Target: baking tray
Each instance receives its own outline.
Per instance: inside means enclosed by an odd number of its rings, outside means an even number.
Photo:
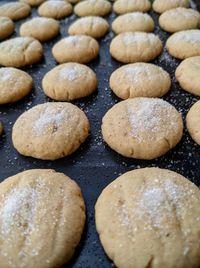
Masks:
[[[98,89],[95,93],[88,97],[73,102],[87,114],[91,124],[91,132],[90,136],[77,152],[68,157],[54,161],[44,161],[19,155],[12,145],[11,136],[12,126],[20,114],[34,106],[41,103],[47,102],[52,100],[45,96],[41,87],[41,81],[45,73],[57,65],[51,54],[51,48],[57,41],[66,36],[68,26],[77,18],[74,14],[68,18],[60,21],[61,29],[61,34],[51,42],[44,43],[44,48],[45,54],[44,58],[40,63],[33,66],[22,68],[34,78],[34,89],[30,95],[15,104],[0,106],[0,119],[3,123],[5,128],[5,133],[0,140],[0,175],[1,181],[8,177],[24,170],[38,168],[51,168],[64,173],[74,179],[80,185],[86,203],[87,211],[87,221],[81,242],[76,251],[75,255],[70,262],[63,267],[83,268],[97,267],[102,268],[113,267],[112,263],[106,256],[101,245],[95,228],[94,213],[94,206],[97,199],[103,189],[111,182],[120,175],[128,171],[138,168],[157,166],[158,167],[171,169],[187,177],[197,185],[200,186],[200,147],[190,137],[185,127],[184,134],[181,142],[172,150],[164,156],[152,161],[145,161],[129,159],[119,155],[113,151],[103,142],[100,129],[102,118],[106,111],[116,103],[120,101],[110,90],[109,85],[109,78],[112,72],[122,64],[112,59],[109,53],[109,44],[114,35],[111,31],[103,38],[99,40],[100,46],[100,56],[89,65],[97,74],[99,84]],[[180,62],[170,57],[164,48],[162,55],[152,62],[161,66],[170,73],[173,82],[170,92],[166,95],[163,98],[172,104],[182,113],[184,121],[187,112],[192,105],[198,98],[182,90],[175,79],[174,74],[175,68]],[[158,25],[158,15],[151,11],[150,14],[153,18],[156,24],[155,33],[159,35],[163,42],[166,40],[169,35],[161,30]],[[23,20],[16,22],[16,30],[12,37],[19,35],[19,28],[22,23],[37,15],[37,11],[33,7],[32,15]],[[113,13],[106,17],[110,24],[116,16],[116,15]],[[200,1],[191,2],[193,8],[200,7]],[[2,3],[11,1],[0,1]]]

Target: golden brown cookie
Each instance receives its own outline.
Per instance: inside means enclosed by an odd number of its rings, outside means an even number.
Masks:
[[[18,69],[12,68],[0,68],[0,104],[12,103],[17,101],[21,99],[27,95],[31,90],[32,89],[33,81],[30,75],[23,71]]]
[[[0,43],[0,64],[4,66],[11,67],[23,67],[23,66],[32,64],[36,63],[41,60],[41,59],[43,55],[43,48],[39,41],[33,38],[29,37],[16,37]]]
[[[199,145],[200,145],[200,101],[197,101],[190,109],[187,115],[186,119],[186,123],[188,131],[193,140]]]
[[[29,5],[25,3],[15,2],[9,2],[11,3],[6,3],[2,5],[0,5],[0,16],[4,16],[8,17],[13,20],[18,20],[26,17],[30,14],[31,10],[30,6]]]
[[[112,6],[110,2],[106,0],[84,0],[86,1],[82,1],[75,6],[74,11],[75,14],[82,17],[83,16],[104,16],[108,15],[111,11],[112,10]]]
[[[3,39],[7,38],[8,37],[13,33],[15,26],[12,20],[8,17],[0,16],[0,40]]]
[[[142,12],[146,12],[150,10],[151,8],[151,2],[148,0],[117,0],[113,5],[113,7],[114,11],[118,14],[123,14],[125,13],[138,11]]]
[[[184,177],[170,170],[155,168],[146,168],[131,171],[124,174],[115,180],[104,189],[97,201],[95,208],[96,227],[100,237],[101,242],[108,256],[113,260],[116,267],[123,268],[155,268],[159,267],[178,268],[189,267],[198,268],[200,264],[200,189]]]
[[[176,9],[171,9],[167,11],[164,12],[159,18],[159,23],[161,28],[168,32],[172,33],[180,31],[192,29],[199,28],[200,22],[200,13],[197,11],[193,9],[183,8],[174,8]]]
[[[38,8],[38,12],[40,16],[49,17],[57,19],[60,19],[70,15],[72,13],[73,9],[71,4],[65,1],[59,0],[50,0],[45,2]]]
[[[112,56],[112,57],[121,62],[126,63],[142,62],[147,62],[152,60],[158,56],[161,53],[162,49],[162,43],[159,37],[152,33],[136,32],[125,32],[127,33],[122,33],[116,36],[112,41],[110,45],[110,52]]]
[[[162,13],[168,10],[179,7],[183,7],[188,8],[189,6],[189,0],[172,0],[174,1],[170,0],[169,1],[163,0],[154,0],[153,4],[152,6],[154,11],[158,13]]]
[[[60,101],[69,101],[87,96],[94,92],[97,87],[97,81],[96,74],[88,66],[76,63],[68,63],[62,64],[57,66],[47,73],[44,77],[42,83],[43,89],[46,95],[53,99]]]
[[[112,30],[117,34],[124,32],[134,32],[138,31],[143,32],[152,32],[154,29],[154,22],[152,18],[147,14],[140,12],[131,12],[133,13],[129,13],[119,16],[113,21],[112,26]]]
[[[175,74],[178,81],[181,87],[185,90],[193,94],[200,96],[200,81],[199,77],[200,71],[200,56],[195,56],[197,57],[192,57],[188,58],[181,62],[179,66],[177,68]]]
[[[160,67],[152,64],[146,63],[136,63],[132,64],[124,65],[113,72],[110,78],[110,87],[116,95],[120,98],[124,99],[138,97],[161,97],[166,94],[169,90],[171,85],[171,80],[169,74]]]
[[[67,156],[77,150],[87,137],[89,133],[89,123],[87,118],[83,111],[82,111],[76,106],[70,103],[62,103],[56,102],[54,103],[46,103],[38,105],[25,112],[18,118],[13,127],[12,135],[13,145],[20,154],[27,156],[31,156],[39,159],[48,160],[53,160]]]
[[[49,40],[53,38],[59,34],[60,27],[58,22],[55,19],[42,17],[36,17],[32,19],[28,21],[27,21],[21,25],[20,30],[20,35],[23,36],[32,37],[42,42],[48,41]]]
[[[178,111],[170,104],[162,99],[150,98],[140,98],[128,99],[120,102],[112,107],[104,116],[102,122],[102,132],[105,142],[115,151],[124,156],[139,159],[149,160],[154,159],[163,155],[176,146],[182,138],[183,130],[183,123],[182,118]]]
[[[88,35],[94,38],[100,38],[104,36],[108,31],[109,30],[109,26],[108,22],[104,19],[100,17],[96,16],[87,16],[77,20],[73,23],[72,23],[68,29],[68,33],[71,35]]]
[[[182,31],[175,33],[169,37],[166,43],[166,46],[169,53],[172,56],[179,59],[185,59],[189,57],[198,56],[200,56],[200,30],[185,30],[187,31]]]
[[[2,268],[24,267],[33,268],[39,267],[44,268],[60,267],[72,257],[81,237],[85,221],[85,207],[83,198],[79,187],[75,182],[65,175],[49,169],[36,169],[24,171],[4,180],[0,185],[0,262]]]
[[[57,62],[61,63],[70,62],[87,63],[89,62],[98,56],[99,50],[99,46],[97,41],[93,38],[89,36],[81,35],[77,35],[73,36],[69,36],[63,39],[54,45],[52,51],[53,55]]]

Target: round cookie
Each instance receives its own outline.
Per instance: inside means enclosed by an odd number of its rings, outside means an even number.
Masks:
[[[114,11],[118,14],[125,14],[125,13],[138,11],[142,12],[146,12],[150,10],[151,8],[151,2],[148,0],[117,0],[113,5],[113,7]]]
[[[143,32],[152,32],[154,29],[154,22],[152,18],[147,14],[145,14],[141,12],[132,12],[134,13],[129,13],[119,16],[113,21],[112,26],[112,30],[117,34],[124,32],[134,32],[138,31]]]
[[[0,122],[0,137],[2,135],[3,131],[3,125],[1,121]]]
[[[87,96],[94,92],[97,87],[97,81],[96,74],[88,66],[76,63],[65,63],[67,64],[62,64],[54,68],[45,75],[42,82],[43,89],[46,95],[55,100],[62,101],[69,101]]]
[[[199,125],[200,119],[200,101],[197,101],[191,108],[188,113],[186,119],[186,123],[188,131],[193,140],[199,145],[200,145],[200,123]]]
[[[127,33],[122,33],[116,36],[112,41],[110,45],[110,52],[112,56],[112,57],[121,62],[126,63],[131,63],[143,61],[146,62],[153,60],[155,58],[161,53],[162,49],[162,43],[159,37],[152,33],[136,32],[125,32]]]
[[[18,69],[13,68],[9,67],[11,68],[0,68],[0,104],[4,104],[16,102],[24,97],[31,91],[33,83],[33,81],[30,75],[23,71]]]
[[[89,62],[98,56],[99,52],[99,45],[97,41],[93,38],[89,36],[81,35],[77,35],[73,36],[70,36],[63,39],[54,45],[52,51],[53,55],[57,62],[61,63],[70,62],[87,63]]]
[[[48,160],[53,160],[61,158],[71,154],[78,149],[80,145],[84,142],[88,135],[89,131],[89,123],[87,118],[83,111],[82,111],[76,106],[70,103],[46,103],[38,105],[25,112],[18,118],[13,127],[12,135],[13,145],[20,154],[27,156],[31,156],[39,159]]]
[[[175,33],[169,37],[166,43],[166,46],[169,53],[172,56],[179,59],[185,59],[189,57],[198,56],[200,56],[200,30],[189,30],[185,31],[182,31]]]
[[[20,30],[20,34],[21,36],[25,36],[32,37],[42,42],[48,41],[49,40],[53,38],[59,34],[60,27],[58,22],[55,19],[42,17],[36,17],[32,19],[28,21],[27,21],[21,25]]]
[[[12,20],[8,17],[1,16],[0,19],[0,40],[3,39],[7,38],[8,37],[13,33],[15,26]]]
[[[200,13],[197,11],[193,9],[181,8],[174,8],[176,9],[172,9],[165,12],[159,17],[159,23],[161,28],[168,32],[172,33],[180,31],[192,29],[199,28],[200,22]]]
[[[152,6],[154,11],[158,13],[162,13],[168,10],[179,7],[183,7],[188,8],[189,6],[189,0],[175,0],[171,1],[171,0],[170,1],[162,0],[154,0],[153,4]]]
[[[110,2],[106,0],[86,0],[77,4],[74,8],[74,13],[79,16],[105,16],[111,12],[112,10],[112,6]]]
[[[181,63],[177,68],[175,74],[178,81],[181,87],[185,90],[193,94],[200,96],[200,81],[199,77],[200,71],[200,56],[195,56],[197,57],[193,57],[186,59],[183,61]]]
[[[34,7],[38,6],[47,0],[20,0],[20,2],[23,2],[29,4],[29,5]]]
[[[8,3],[1,5],[0,6],[0,16],[4,16],[8,17],[13,20],[18,20],[26,17],[31,13],[31,9],[29,5],[25,3],[15,2],[10,2],[12,3]]]
[[[68,33],[71,35],[77,35],[81,34],[84,35],[88,35],[94,38],[100,38],[104,36],[108,31],[109,30],[109,26],[108,22],[104,19],[100,17],[96,16],[88,16],[79,19],[72,23],[68,29]]]
[[[171,80],[169,74],[160,67],[153,64],[145,63],[133,63],[135,64],[130,64],[123,66],[119,68],[113,72],[110,78],[110,87],[116,95],[120,98],[124,99],[138,97],[161,97],[166,94],[169,90],[171,86]]]
[[[176,146],[182,137],[183,129],[183,124],[181,116],[177,110],[170,104],[162,99],[146,98],[138,98],[128,99],[113,106],[105,115],[102,122],[102,132],[104,140],[113,150],[124,156],[139,159],[149,160],[154,159],[163,155]]]
[[[129,171],[115,180],[106,187],[98,198],[95,208],[95,213],[96,227],[100,237],[101,242],[107,254],[114,262],[117,268],[132,268],[134,263],[134,268],[177,267],[175,268],[192,267],[197,268],[200,264],[200,192],[198,187],[181,175],[172,171],[166,169],[152,168],[147,168]]]
[[[0,248],[1,246],[0,258],[1,266],[9,268],[18,267],[27,267],[31,268],[40,267],[47,268],[60,267],[69,260],[73,256],[75,249],[79,242],[82,234],[85,222],[85,207],[83,198],[79,187],[75,182],[65,175],[49,169],[35,169],[25,171],[8,178],[0,184],[0,240]]]
[[[39,41],[33,38],[29,37],[16,37],[0,43],[0,64],[4,66],[11,67],[22,67],[26,65],[30,65],[36,63],[41,60],[41,59],[43,55],[43,48]]]
[[[45,2],[38,8],[38,12],[40,16],[49,17],[57,19],[60,19],[65,17],[71,14],[73,10],[72,6],[70,3],[63,1],[51,0]]]

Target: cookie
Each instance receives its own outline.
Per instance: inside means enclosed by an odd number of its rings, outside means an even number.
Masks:
[[[160,67],[152,64],[146,63],[133,63],[135,64],[130,64],[123,66],[119,68],[113,72],[110,78],[110,87],[116,95],[120,98],[124,99],[138,97],[161,97],[166,94],[169,90],[171,86],[171,80],[169,74]]]
[[[97,87],[97,81],[96,74],[88,66],[76,63],[68,63],[62,64],[57,66],[47,73],[43,78],[42,83],[43,89],[46,95],[55,100],[62,101],[69,101],[87,96],[94,92]]]
[[[15,26],[12,20],[8,17],[0,16],[0,40],[3,39],[4,39],[10,36],[14,31]]]
[[[23,71],[18,69],[12,68],[0,68],[0,104],[4,104],[16,102],[24,97],[31,91],[33,83],[33,81],[30,75]]]
[[[104,189],[97,201],[95,208],[96,227],[100,237],[101,242],[107,255],[114,261],[116,267],[123,268],[132,268],[134,263],[134,268],[142,268],[149,267],[153,268],[160,267],[174,267],[179,268],[188,267],[199,267],[200,263],[200,192],[198,187],[181,175],[172,171],[166,169],[152,168],[146,168],[131,171],[124,174],[115,180]]]
[[[94,59],[98,56],[99,52],[99,46],[97,41],[93,38],[89,36],[81,35],[77,35],[73,36],[70,36],[63,39],[54,45],[52,51],[53,55],[57,62],[61,63],[70,62],[87,63]]]
[[[31,268],[40,267],[47,268],[60,267],[65,263],[73,256],[75,249],[79,242],[82,234],[85,222],[85,207],[83,198],[79,187],[75,182],[65,175],[49,169],[35,169],[25,171],[8,178],[0,184],[0,227],[0,248],[1,246],[0,259],[1,267],[13,268],[14,267],[27,267]]]
[[[12,135],[13,145],[20,154],[27,156],[31,156],[39,159],[48,160],[53,160],[67,156],[77,150],[87,137],[89,132],[89,123],[85,114],[75,105],[68,103],[58,103],[47,103],[38,105],[25,112],[18,118],[13,127]]]
[[[165,12],[159,17],[159,23],[161,28],[168,32],[172,33],[180,31],[192,29],[199,28],[200,22],[200,13],[197,11],[193,9],[181,8],[174,8],[176,9],[172,9]]]
[[[176,146],[182,137],[183,129],[183,124],[181,116],[177,110],[170,104],[162,99],[146,98],[140,98],[128,99],[113,106],[106,114],[103,118],[102,125],[102,132],[104,140],[113,150],[124,156],[139,159],[149,160],[154,159],[163,155]]]
[[[129,13],[119,16],[113,21],[112,26],[112,30],[117,34],[125,32],[134,32],[138,31],[143,32],[152,32],[154,29],[154,22],[152,18],[147,14],[145,14],[141,12],[132,12],[134,13]]]
[[[38,12],[40,16],[49,17],[57,19],[61,19],[65,17],[70,15],[72,13],[73,9],[71,4],[67,2],[63,1],[52,0],[44,2],[38,9]]]
[[[29,4],[29,5],[34,7],[38,6],[47,0],[19,0],[22,2]]]
[[[88,35],[94,38],[100,38],[104,36],[108,31],[109,30],[109,26],[108,22],[104,19],[100,17],[96,16],[88,16],[86,17],[80,18],[70,25],[68,32],[71,35],[80,35],[78,34],[84,35]]]
[[[177,68],[175,74],[177,79],[179,83],[182,88],[190,93],[200,96],[200,81],[199,77],[200,71],[200,56],[195,56],[197,57],[193,57],[186,59],[183,61],[181,63]]]
[[[49,40],[53,38],[59,34],[60,27],[58,22],[55,19],[42,17],[36,17],[32,19],[28,21],[27,21],[21,25],[20,30],[20,34],[21,36],[25,36],[32,37],[42,42],[48,41]]]
[[[169,53],[172,56],[179,59],[185,59],[189,57],[198,56],[200,56],[200,30],[185,30],[187,31],[182,31],[175,33],[169,37],[166,43],[166,46]]]
[[[153,4],[152,6],[154,11],[158,13],[162,13],[168,10],[179,7],[183,7],[188,8],[189,6],[189,0],[175,0],[171,1],[161,0],[154,0]]]
[[[121,62],[126,63],[131,63],[143,61],[146,62],[153,60],[155,58],[161,53],[162,49],[162,43],[159,37],[154,34],[150,33],[138,32],[125,32],[127,33],[122,33],[116,36],[112,41],[110,45],[110,52],[112,56],[112,57]]]
[[[112,6],[110,2],[106,0],[86,0],[77,4],[74,8],[74,13],[79,16],[81,17],[84,16],[105,16],[109,14],[112,10]]]
[[[26,17],[31,13],[31,9],[29,5],[25,3],[16,2],[12,2],[10,3],[6,3],[2,5],[0,5],[0,16],[4,16],[8,17],[13,20],[17,20],[22,19]]]
[[[200,119],[200,101],[197,101],[191,108],[188,113],[186,119],[186,123],[188,131],[193,140],[199,145],[200,145],[200,123],[199,125]]]
[[[0,122],[0,137],[2,135],[3,131],[3,125],[1,121]]]
[[[23,67],[23,66],[32,64],[36,63],[41,60],[41,59],[43,55],[43,50],[42,46],[39,41],[33,38],[29,37],[16,37],[0,43],[0,64],[4,66],[11,67]]]
[[[151,8],[151,2],[148,0],[117,0],[113,5],[113,7],[114,11],[118,14],[123,14],[125,13],[138,11],[142,12],[146,12],[150,10]]]

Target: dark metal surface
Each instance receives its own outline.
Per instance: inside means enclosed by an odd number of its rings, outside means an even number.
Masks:
[[[185,176],[200,186],[200,147],[193,142],[189,136],[185,128],[183,139],[177,147],[162,157],[153,161],[144,161],[125,158],[119,155],[106,146],[102,140],[100,128],[101,124],[101,120],[106,111],[114,105],[119,99],[111,93],[108,82],[110,75],[115,69],[121,65],[110,57],[109,50],[109,45],[114,34],[110,31],[103,39],[99,40],[100,46],[100,56],[89,65],[97,73],[99,84],[98,91],[89,97],[73,102],[86,112],[91,124],[91,135],[76,153],[68,157],[54,161],[43,161],[21,156],[16,151],[12,146],[11,135],[12,126],[20,114],[37,104],[43,103],[51,100],[44,95],[41,86],[41,81],[45,73],[54,67],[56,63],[52,56],[51,51],[52,46],[60,39],[65,36],[69,25],[77,18],[73,14],[71,17],[60,21],[61,27],[61,35],[56,38],[52,41],[44,44],[45,54],[43,61],[36,65],[24,68],[34,78],[34,88],[31,94],[22,100],[14,104],[0,107],[0,119],[3,123],[5,128],[5,133],[0,140],[0,176],[1,180],[27,169],[38,168],[51,168],[64,173],[71,177],[80,185],[85,199],[87,210],[87,222],[83,237],[74,257],[65,267],[72,267],[76,268],[81,267],[87,268],[92,267],[112,267],[113,265],[106,257],[100,243],[96,232],[94,218],[94,205],[102,189],[121,174],[136,168],[156,166],[173,170]],[[187,111],[198,98],[181,90],[174,77],[174,73],[175,69],[178,64],[177,60],[171,58],[164,49],[163,54],[158,58],[154,62],[169,72],[173,82],[171,90],[164,98],[176,107],[182,114],[185,122],[185,116]],[[161,31],[157,24],[158,17],[155,13],[150,12],[156,23],[155,31],[164,42],[168,36],[165,32]],[[12,36],[17,36],[20,25],[25,21],[31,19],[29,17],[16,23],[16,33]],[[111,23],[115,17],[114,12],[106,18]],[[36,9],[32,10],[32,18],[37,14]],[[6,1],[0,1],[1,4]],[[200,1],[196,1],[200,5]]]

